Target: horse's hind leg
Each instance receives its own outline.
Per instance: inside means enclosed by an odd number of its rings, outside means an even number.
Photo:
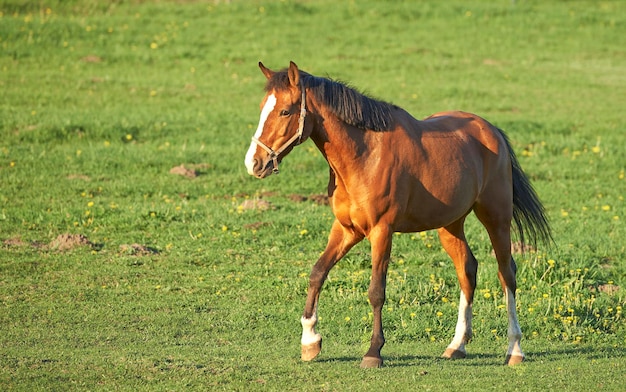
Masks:
[[[459,304],[459,310],[457,323],[453,340],[446,349],[442,357],[455,359],[458,358],[464,358],[466,354],[465,346],[472,337],[472,305],[476,284],[477,262],[468,245],[464,235],[463,226],[465,217],[452,224],[438,230],[441,243],[446,251],[452,259],[455,267],[461,290]]]
[[[520,363],[524,360],[524,355],[521,349],[521,339],[522,335],[516,311],[516,265],[511,255],[511,236],[510,232],[511,222],[511,214],[510,209],[499,209],[495,206],[499,204],[492,202],[487,205],[477,204],[474,209],[476,215],[487,230],[491,240],[498,263],[498,276],[505,296],[508,319],[508,328],[507,332],[509,344],[505,361],[505,364],[512,365]]]

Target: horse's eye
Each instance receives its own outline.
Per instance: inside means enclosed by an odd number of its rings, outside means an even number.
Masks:
[[[285,117],[290,115],[290,112],[287,110],[281,110],[280,112],[280,116],[281,116]]]

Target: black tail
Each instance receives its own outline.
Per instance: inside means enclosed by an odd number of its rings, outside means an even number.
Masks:
[[[550,226],[543,206],[532,186],[528,178],[521,168],[514,152],[507,137],[501,129],[500,131],[505,140],[510,156],[512,168],[513,192],[513,218],[518,235],[523,249],[525,244],[529,244],[536,248],[539,242],[549,245],[553,242]]]

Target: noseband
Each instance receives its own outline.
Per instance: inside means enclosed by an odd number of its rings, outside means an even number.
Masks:
[[[300,116],[298,122],[298,130],[296,134],[287,141],[279,148],[275,151],[271,148],[256,138],[252,136],[252,142],[256,143],[260,147],[268,153],[273,162],[273,168],[272,170],[274,174],[279,174],[278,163],[278,158],[281,153],[291,145],[294,141],[298,140],[298,144],[300,144],[303,132],[304,125],[304,121],[306,116],[306,108],[305,99],[306,99],[304,86],[301,84],[301,92],[302,90],[301,101]]]

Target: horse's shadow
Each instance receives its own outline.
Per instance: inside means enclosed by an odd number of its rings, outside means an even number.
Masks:
[[[431,361],[431,357],[424,355],[404,355],[398,356],[391,355],[387,356],[383,356],[384,362],[384,367],[413,367],[419,365],[420,362]],[[353,356],[343,356],[341,357],[333,357],[316,359],[315,362],[319,363],[330,364],[339,362],[344,363],[350,363],[359,364],[363,357]]]
[[[427,363],[431,364],[436,363],[454,363],[465,366],[478,366],[483,367],[490,364],[497,365],[504,365],[504,355],[497,353],[482,353],[468,353],[466,358],[452,360],[436,356],[426,355],[394,355],[393,353],[383,356],[384,362],[384,367],[413,367]],[[610,352],[610,356],[615,358],[620,357],[626,358],[626,348],[620,347],[602,347],[598,348],[590,347],[566,347],[568,348],[526,351],[525,363],[542,362],[549,362],[558,361],[567,356],[583,356],[589,360],[607,358],[607,352]],[[338,357],[317,358],[314,362],[327,364],[336,362],[346,363],[350,362],[358,364],[362,358],[358,356],[342,356]]]
[[[525,354],[532,360],[550,361],[557,360],[561,357],[571,355],[584,356],[589,360],[602,359],[609,357],[618,358],[626,357],[626,347],[594,347],[584,346],[582,347],[570,347],[559,349],[549,349],[537,351],[530,351]]]

